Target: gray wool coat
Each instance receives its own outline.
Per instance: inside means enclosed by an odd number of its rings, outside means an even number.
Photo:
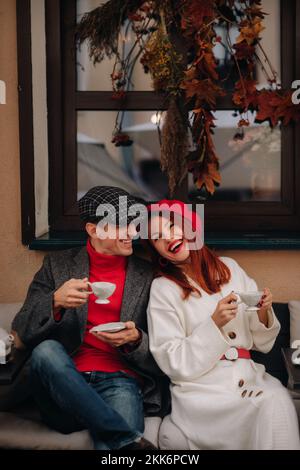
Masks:
[[[86,304],[78,308],[66,309],[60,321],[55,321],[53,315],[53,294],[59,287],[71,278],[81,279],[89,276],[89,258],[85,247],[48,254],[45,258],[42,267],[36,274],[29,288],[25,303],[14,319],[11,328],[16,331],[26,347],[32,349],[46,339],[54,339],[63,344],[67,352],[72,356],[78,349],[83,341],[88,312],[88,305]],[[119,348],[120,354],[129,367],[139,373],[144,381],[144,408],[146,416],[163,416],[169,412],[170,401],[169,396],[169,383],[167,378],[161,371],[154,360],[149,350],[148,333],[146,312],[153,275],[152,267],[148,262],[133,255],[128,259],[128,264],[120,317],[121,321],[134,321],[136,325],[142,332],[142,342],[132,351],[126,353]]]

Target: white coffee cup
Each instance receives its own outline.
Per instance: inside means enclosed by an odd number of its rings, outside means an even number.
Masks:
[[[98,299],[94,303],[101,304],[107,304],[111,302],[107,299],[113,294],[116,288],[116,284],[108,282],[93,282],[95,283],[88,282],[88,285],[91,287],[92,291],[97,298]]]
[[[2,328],[0,328],[0,364],[5,364],[8,362],[11,352],[12,345],[14,341],[14,337],[5,330]]]
[[[241,300],[237,302],[239,304],[244,302],[247,306],[247,311],[257,311],[260,309],[257,306],[260,301],[262,297],[263,293],[262,291],[251,291],[249,292],[234,292]]]
[[[294,340],[292,344],[291,343],[291,348],[295,350],[292,355],[291,359],[293,364],[298,366],[299,364],[300,366],[300,340]]]

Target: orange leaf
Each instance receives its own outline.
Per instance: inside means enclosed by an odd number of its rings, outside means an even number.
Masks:
[[[263,122],[268,120],[274,128],[282,120],[284,125],[288,125],[292,121],[296,122],[300,120],[300,106],[294,105],[292,101],[292,92],[288,91],[289,92],[278,91],[264,90],[260,92],[258,100],[258,112],[256,118],[256,122]]]
[[[209,79],[201,80],[194,79],[190,81],[185,80],[182,84],[180,88],[185,89],[187,99],[195,97],[197,98],[197,104],[199,103],[206,102],[210,107],[215,108],[217,98],[224,95],[223,90]]]
[[[253,45],[254,41],[259,39],[260,32],[261,33],[265,28],[262,24],[262,23],[261,19],[257,19],[254,21],[245,21],[243,26],[240,29],[240,34],[236,41],[237,45],[243,41],[247,41],[248,45]]]
[[[235,88],[235,92],[233,95],[233,102],[238,106],[246,110],[251,104],[254,108],[257,103],[257,97],[258,93],[256,88],[257,82],[254,80],[246,79],[244,80],[239,80],[236,84]]]
[[[210,194],[214,194],[215,190],[215,183],[220,184],[221,182],[221,176],[218,170],[217,165],[217,164],[212,163],[208,163],[206,167],[200,174],[197,179],[196,183],[197,189],[201,189],[203,185],[205,186],[207,190]]]

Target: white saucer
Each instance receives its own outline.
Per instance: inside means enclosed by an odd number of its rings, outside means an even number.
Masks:
[[[110,301],[106,299],[99,299],[95,300],[95,303],[98,304],[106,304],[110,303]]]
[[[101,324],[94,327],[89,331],[91,332],[116,332],[125,329],[125,323],[123,322],[110,322],[112,323]]]

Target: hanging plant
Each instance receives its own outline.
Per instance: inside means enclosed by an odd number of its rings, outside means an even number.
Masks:
[[[174,48],[165,27],[161,25],[150,37],[145,46],[145,51],[140,61],[151,75],[152,79],[153,87],[155,91],[166,91],[172,93],[176,93],[178,90],[183,76],[182,57]]]
[[[171,195],[188,171],[192,172],[197,189],[204,187],[211,195],[220,183],[219,162],[213,140],[215,124],[214,112],[219,98],[226,95],[230,96],[240,115],[235,141],[244,139],[244,128],[249,126],[249,112],[256,111],[256,122],[269,122],[271,129],[279,124],[287,125],[300,119],[300,106],[292,104],[292,92],[281,89],[277,74],[261,44],[261,34],[264,29],[264,20],[266,13],[262,11],[261,0],[154,0],[150,1],[126,0],[112,0],[84,15],[78,27],[77,38],[79,45],[88,40],[90,57],[96,64],[106,57],[114,57],[114,65],[111,75],[114,100],[123,100],[131,86],[132,74],[137,61],[141,61],[145,72],[151,74],[153,90],[166,92],[167,113],[161,133],[161,167],[168,175]],[[232,92],[225,91],[218,70],[218,62],[213,51],[217,44],[222,45],[231,56],[238,76]],[[132,139],[122,131],[123,112],[119,112],[112,138],[115,145],[132,145]],[[267,89],[259,90],[255,72],[258,64],[267,78]],[[131,30],[134,40],[130,50],[125,52],[124,37]],[[216,26],[222,26],[227,32],[226,41],[216,34]],[[238,28],[238,38],[232,43],[229,32],[232,27]],[[192,119],[188,117],[192,109]]]
[[[170,193],[173,194],[176,187],[183,180],[187,173],[188,169],[187,158],[189,146],[189,139],[187,121],[188,118],[180,107],[182,104],[179,99],[174,96],[170,99],[169,108],[162,128],[161,141],[161,166],[162,170],[167,172],[169,179],[169,185]]]

